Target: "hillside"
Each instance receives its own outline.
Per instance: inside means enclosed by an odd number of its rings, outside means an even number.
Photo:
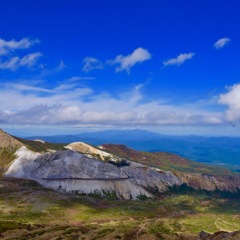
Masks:
[[[7,133],[0,129],[0,176],[3,175],[6,170],[10,165],[10,163],[14,160],[16,151],[20,148],[24,146],[31,150],[35,152],[46,152],[50,150],[63,150],[64,148],[64,144],[60,144],[45,142],[31,140],[27,140],[13,136]]]
[[[222,168],[210,166],[192,161],[171,153],[161,152],[156,152],[152,153],[148,152],[137,151],[122,145],[106,144],[99,147],[98,148],[82,142],[76,142],[68,145],[45,142],[41,140],[27,140],[11,136],[3,132],[4,137],[8,139],[10,143],[16,143],[19,145],[9,144],[7,148],[2,148],[3,152],[8,153],[1,159],[0,166],[3,174],[13,177],[27,178],[35,180],[44,186],[60,191],[74,193],[87,194],[95,192],[103,196],[109,194],[114,195],[119,198],[130,199],[136,199],[143,195],[150,197],[161,194],[167,191],[182,191],[189,188],[195,191],[204,191],[209,194],[216,194],[238,196],[240,187],[240,178],[239,174],[234,173],[229,170]]]
[[[108,130],[96,132],[89,132],[73,135],[64,135],[27,137],[27,139],[36,139],[41,138],[46,141],[60,143],[85,142],[92,145],[99,145],[107,143],[116,144],[121,144],[126,145],[136,150],[151,152],[169,152],[174,153],[188,159],[203,163],[225,167],[235,171],[240,171],[240,137],[206,137],[190,135],[183,136],[165,135],[137,129],[135,130]]]
[[[0,128],[0,176],[1,176],[9,165],[9,164],[14,158],[14,154],[17,149],[23,146],[23,144],[19,141],[13,137],[6,133],[2,130]]]
[[[217,167],[196,162],[187,159],[175,154],[166,152],[149,152],[137,151],[128,147],[124,145],[114,144],[104,144],[100,146],[106,151],[121,157],[125,158],[150,166],[155,167],[166,170],[173,171],[177,171],[187,173],[201,173],[205,174],[224,175],[237,175],[229,170],[225,168]]]

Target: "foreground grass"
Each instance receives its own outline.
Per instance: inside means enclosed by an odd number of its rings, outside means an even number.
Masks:
[[[240,204],[238,200],[226,200],[217,199],[204,195],[197,194],[191,195],[184,194],[178,195],[174,194],[166,197],[153,200],[141,201],[107,200],[85,196],[80,196],[76,197],[59,193],[36,186],[30,186],[20,189],[6,192],[0,191],[0,238],[5,239],[194,239],[199,232],[203,230],[212,233],[220,230],[229,231],[240,230]]]

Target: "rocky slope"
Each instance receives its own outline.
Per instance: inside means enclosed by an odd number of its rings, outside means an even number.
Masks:
[[[192,189],[213,192],[224,192],[232,194],[239,194],[240,184],[240,176],[224,169],[210,167],[183,158],[174,154],[166,153],[152,153],[136,151],[123,145],[116,145],[110,144],[101,146],[97,148],[82,142],[73,143],[66,146],[48,143],[40,140],[34,141],[30,141],[13,137],[2,131],[1,130],[0,135],[2,138],[2,151],[12,149],[8,156],[5,151],[5,159],[0,155],[0,167],[6,176],[31,179],[35,180],[44,186],[65,192],[84,193],[91,193],[102,195],[110,194],[120,198],[129,199],[135,199],[142,195],[149,197],[156,193],[162,193],[185,185]]]
[[[196,163],[192,161],[185,159],[174,154],[157,152],[158,153],[148,153],[144,152],[136,151],[125,146],[121,145],[106,144],[107,145],[100,146],[107,151],[118,155],[133,161],[135,161],[148,166],[154,166],[160,169],[171,170],[171,174],[178,179],[181,184],[185,183],[187,186],[196,190],[204,190],[210,192],[214,192],[218,191],[238,195],[240,191],[240,175],[234,173],[229,170],[220,168],[207,166],[203,164]]]
[[[16,151],[20,148],[24,146],[33,151],[34,152],[50,152],[58,150],[64,150],[64,145],[62,144],[55,144],[46,142],[39,140],[33,141],[20,138],[12,136],[0,129],[0,176],[4,175],[5,172],[11,164],[12,162],[16,157],[15,156]]]
[[[240,176],[231,176],[225,175],[221,176],[217,175],[213,175],[197,173],[192,174],[175,172],[175,174],[182,182],[187,184],[190,187],[196,190],[205,190],[211,192],[218,191],[222,192],[226,192],[234,194],[239,194],[240,188]]]
[[[153,196],[149,193],[133,180],[128,177],[121,169],[111,164],[105,163],[100,160],[88,157],[78,152],[68,150],[45,154],[35,153],[29,150],[25,147],[21,147],[16,153],[17,157],[7,171],[5,175],[9,177],[27,178],[35,180],[46,187],[65,192],[85,194],[114,195],[117,197],[127,199],[137,199],[138,196],[144,195],[148,197]]]

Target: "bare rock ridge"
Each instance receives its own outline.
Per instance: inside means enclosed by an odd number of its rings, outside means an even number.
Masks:
[[[152,195],[133,181],[119,168],[111,164],[105,163],[100,160],[88,157],[78,152],[69,150],[54,152],[56,153],[40,154],[31,152],[26,147],[22,147],[16,152],[17,158],[6,172],[6,176],[32,179],[37,181],[42,185],[46,187],[65,192],[75,193],[96,194],[102,195],[106,194],[109,195],[113,194],[120,198],[129,199],[137,199],[138,196],[143,195],[151,198]]]
[[[0,149],[3,148],[10,148],[14,149],[22,147],[23,145],[22,143],[10,135],[5,132],[1,129],[0,130]]]
[[[106,144],[100,147],[113,154],[116,154],[134,161],[144,164],[149,165],[153,165],[160,169],[167,169],[171,168],[171,174],[177,178],[179,182],[187,185],[187,186],[196,190],[205,190],[209,192],[219,191],[222,192],[226,192],[232,194],[239,194],[240,190],[240,176],[235,174],[229,170],[225,170],[220,168],[216,168],[211,169],[211,167],[182,158],[174,154],[170,155],[169,153],[149,153],[137,151],[127,147],[123,145]]]
[[[240,177],[238,176],[219,176],[197,173],[192,174],[188,173],[175,173],[175,174],[178,178],[182,180],[183,183],[196,190],[205,190],[211,192],[218,191],[232,193],[230,194],[238,193],[240,189]]]

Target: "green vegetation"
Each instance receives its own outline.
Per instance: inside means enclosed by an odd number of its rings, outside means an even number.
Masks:
[[[85,239],[136,239],[141,237],[146,240],[152,236],[158,239],[178,239],[177,236],[187,236],[187,239],[194,239],[199,232],[203,230],[212,233],[219,230],[234,231],[240,229],[240,202],[233,199],[221,199],[194,192],[190,194],[171,194],[154,199],[144,199],[140,196],[138,201],[116,200],[113,193],[105,193],[110,196],[107,200],[96,196],[79,195],[75,196],[63,194],[45,189],[27,180],[20,181],[20,188],[15,187],[19,185],[17,181],[9,179],[5,189],[9,192],[0,191],[0,232],[1,236],[16,236],[9,239],[27,239],[54,239],[80,239]],[[0,181],[1,186],[5,184],[5,181]],[[8,188],[11,181],[12,187]]]
[[[138,162],[142,164],[157,168],[174,172],[177,171],[187,173],[200,173],[218,175],[229,175],[231,176],[240,174],[235,173],[228,169],[220,167],[213,166],[197,162],[192,161],[172,153],[162,152],[147,152],[137,151],[122,145],[107,144],[102,146],[109,152],[118,156]]]
[[[27,140],[21,138],[15,137],[13,137],[22,143],[30,150],[36,152],[47,152],[49,149],[54,150],[65,150],[64,146],[67,144],[59,143],[53,143],[47,142],[43,143],[39,141]]]
[[[9,166],[10,163],[14,160],[15,156],[14,156],[16,149],[10,148],[2,148],[4,149],[0,149],[0,175],[1,177]]]

